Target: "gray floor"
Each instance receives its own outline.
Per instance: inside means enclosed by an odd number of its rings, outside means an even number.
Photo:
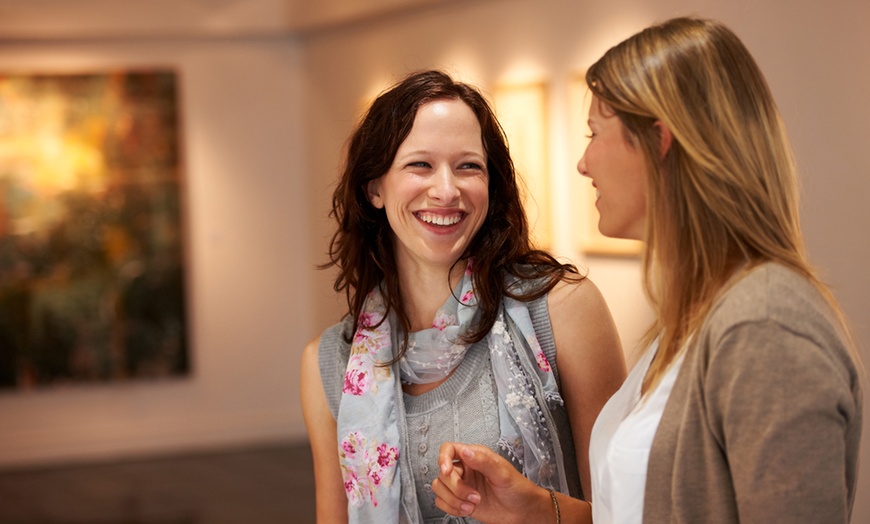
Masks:
[[[309,447],[305,444],[268,447],[143,460],[60,468],[44,468],[33,470],[0,470],[0,524],[221,524],[252,523],[263,524],[314,523],[314,489],[311,457]]]

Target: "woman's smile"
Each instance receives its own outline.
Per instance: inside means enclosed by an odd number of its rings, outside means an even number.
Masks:
[[[461,100],[441,99],[425,103],[419,108],[410,132],[398,149],[391,167],[383,176],[370,182],[367,189],[373,206],[385,210],[394,237],[397,263],[410,268],[428,267],[449,270],[464,253],[482,225],[488,212],[489,194],[489,178],[487,170],[487,158],[482,142],[480,125],[472,109]]]

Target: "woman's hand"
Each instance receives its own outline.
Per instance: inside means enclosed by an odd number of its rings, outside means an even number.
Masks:
[[[449,514],[457,516],[470,516],[482,522],[504,524],[533,522],[556,522],[555,508],[548,492],[527,479],[506,460],[490,449],[482,446],[446,442],[442,445],[439,454],[440,476],[431,484],[436,497],[436,506]]]

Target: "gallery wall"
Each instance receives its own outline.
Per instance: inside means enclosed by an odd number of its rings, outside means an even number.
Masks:
[[[303,190],[306,159],[301,62],[298,43],[292,39],[246,39],[111,40],[0,44],[0,70],[20,72],[98,72],[103,70],[173,67],[179,78],[189,318],[192,374],[185,378],[96,385],[69,385],[20,392],[0,391],[0,466],[12,467],[136,456],[304,437],[298,405],[298,352],[304,336],[298,327],[314,323],[306,298],[311,293],[308,278],[298,278],[310,271],[307,235],[314,217],[307,212],[309,199]]]
[[[571,225],[585,219],[573,169],[576,163],[569,106],[570,80],[611,45],[654,21],[682,14],[700,14],[722,18],[745,40],[766,73],[791,133],[804,183],[803,220],[811,256],[845,308],[869,363],[870,275],[863,266],[870,257],[870,236],[862,230],[870,221],[870,159],[864,153],[870,130],[870,59],[870,3],[857,1],[772,0],[768,1],[642,0],[472,0],[424,6],[417,11],[283,36],[255,36],[46,41],[0,41],[0,70],[69,71],[173,65],[180,73],[187,223],[192,375],[186,379],[0,393],[0,467],[92,460],[277,441],[305,442],[298,392],[298,363],[303,345],[340,316],[343,299],[332,291],[331,272],[314,269],[324,259],[331,226],[327,218],[330,194],[341,161],[340,152],[364,101],[403,75],[418,68],[439,67],[478,85],[489,95],[501,86],[542,81],[547,89],[548,164],[553,183],[550,196],[554,215],[553,250],[586,268],[609,302],[628,353],[650,317],[641,292],[637,258],[586,256],[572,239]],[[855,522],[870,520],[870,461],[864,461]]]

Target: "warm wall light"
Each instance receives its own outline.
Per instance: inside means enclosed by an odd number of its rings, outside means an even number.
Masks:
[[[571,193],[578,205],[573,208],[577,211],[568,219],[575,225],[571,229],[574,243],[582,253],[589,255],[616,256],[636,256],[642,252],[642,243],[638,241],[610,238],[601,234],[598,229],[599,216],[595,204],[595,193],[588,178],[573,175],[570,179]],[[570,134],[569,146],[571,157],[577,161],[581,158],[588,143],[588,118],[591,95],[585,81],[585,74],[571,75],[568,84],[569,136]]]
[[[497,116],[507,136],[512,157],[523,185],[523,199],[535,243],[540,247],[549,249],[552,245],[552,232],[550,212],[552,208],[549,201],[550,183],[548,173],[547,112],[546,83],[527,83],[525,84],[509,84],[496,87],[494,91],[494,103]]]
[[[356,104],[354,118],[354,126],[361,121],[376,98],[390,87],[394,82],[387,78],[380,77],[375,80],[371,81],[364,94],[359,97]]]

